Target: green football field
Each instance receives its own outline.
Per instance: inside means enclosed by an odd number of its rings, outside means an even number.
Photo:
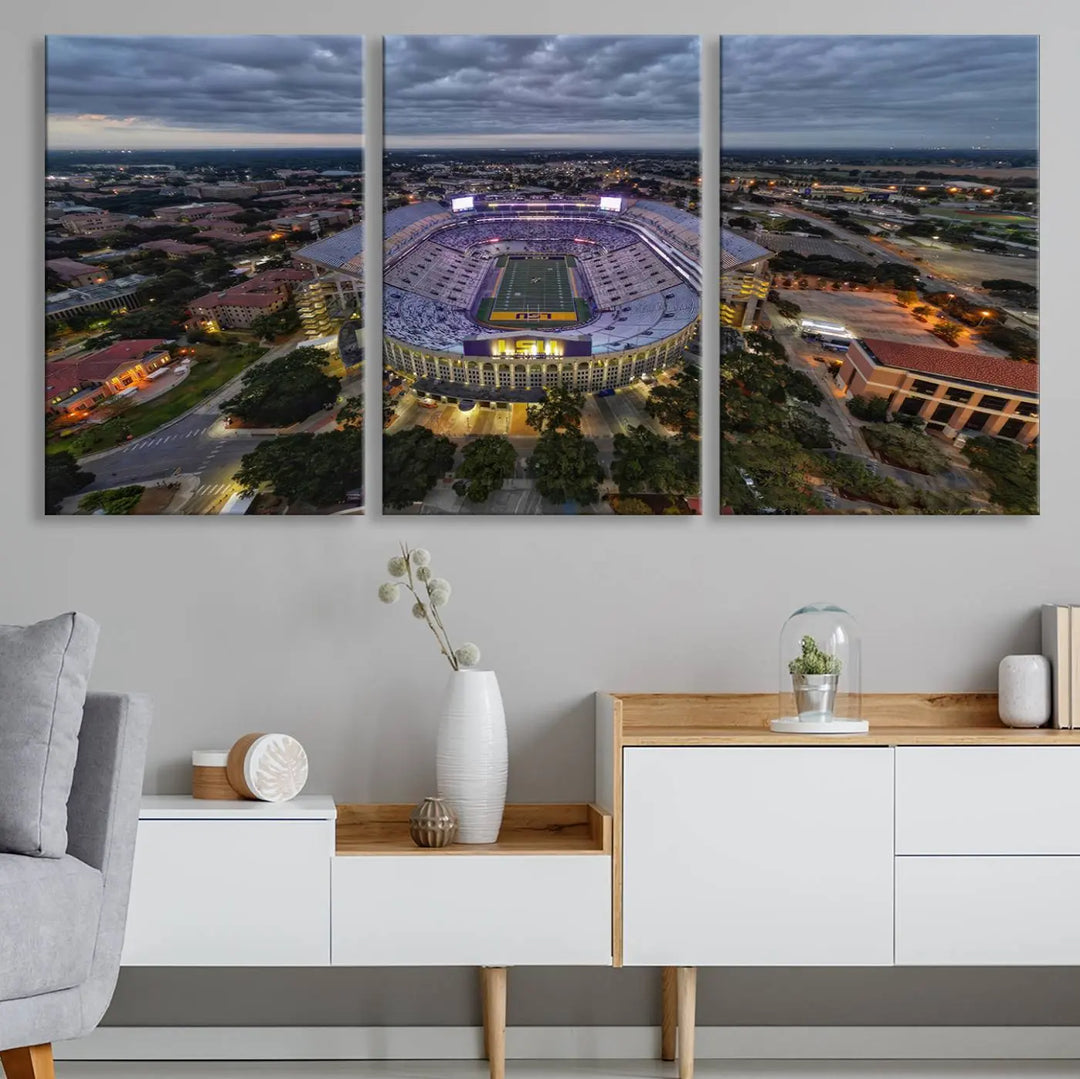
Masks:
[[[510,257],[503,271],[491,310],[493,316],[516,316],[541,312],[574,317],[576,311],[575,298],[566,261],[562,258],[518,258]]]

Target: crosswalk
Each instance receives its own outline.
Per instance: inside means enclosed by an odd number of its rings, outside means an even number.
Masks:
[[[235,489],[232,483],[220,483],[216,484],[204,484],[197,489],[194,497],[208,497],[217,496]]]
[[[127,445],[120,452],[125,454],[145,450],[172,442],[179,442],[204,435],[211,430],[212,424],[205,427],[181,433],[145,438]]]

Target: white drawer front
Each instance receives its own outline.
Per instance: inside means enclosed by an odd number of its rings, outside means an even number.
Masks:
[[[821,747],[630,748],[624,751],[624,962],[628,965],[891,965],[893,946],[893,766],[890,748]]]
[[[611,961],[611,858],[606,855],[455,855],[339,856],[333,862],[333,965],[377,966],[382,965],[608,965]]]
[[[1080,857],[978,857],[901,857],[896,860],[896,964],[901,965],[1080,965],[1080,921],[1075,914],[1080,905]]]
[[[1080,855],[1080,746],[986,746],[982,747],[897,747],[896,752],[896,850],[901,855]]]
[[[333,821],[216,820],[141,820],[138,829],[130,903],[122,964],[150,966],[251,966],[328,965],[330,954],[330,873]]]

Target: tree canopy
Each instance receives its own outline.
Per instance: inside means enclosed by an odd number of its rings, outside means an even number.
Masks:
[[[383,436],[383,506],[400,510],[413,503],[422,501],[441,476],[452,469],[455,455],[455,446],[447,437],[436,435],[426,427],[419,426],[403,431]]]
[[[341,387],[341,380],[324,373],[327,356],[322,349],[304,346],[273,360],[253,367],[244,372],[239,393],[222,404],[221,410],[246,422],[273,427],[284,427],[300,421],[334,403]]]
[[[347,428],[318,435],[304,433],[275,437],[262,442],[251,452],[243,456],[236,480],[247,493],[254,493],[264,484],[290,503],[302,503],[317,506],[333,505],[344,501],[348,491],[363,487],[363,432],[357,428]]]
[[[684,436],[698,437],[700,430],[700,372],[696,366],[690,365],[681,368],[672,375],[671,382],[653,387],[646,402],[646,412],[660,423]]]
[[[684,437],[666,438],[641,425],[632,427],[627,433],[616,434],[613,439],[614,455],[611,471],[612,480],[618,485],[620,495],[640,493],[658,493],[684,496],[696,492],[699,487],[699,444],[696,440]]]
[[[557,503],[574,502],[585,506],[599,501],[599,484],[604,478],[605,473],[595,444],[584,437],[577,428],[565,431],[548,429],[541,434],[528,462],[528,472],[536,481],[537,489],[544,499]]]
[[[526,419],[527,424],[540,432],[579,429],[581,418],[585,403],[584,395],[564,386],[557,385],[546,387],[544,401],[527,406]]]
[[[465,446],[463,452],[463,460],[456,472],[458,479],[465,482],[465,496],[470,502],[481,503],[502,487],[503,482],[513,476],[516,462],[516,452],[511,442],[503,436],[487,435],[476,439]]]
[[[45,461],[45,513],[50,514],[58,513],[63,500],[83,489],[94,481],[95,477],[94,473],[81,469],[75,456],[68,450],[47,454]]]

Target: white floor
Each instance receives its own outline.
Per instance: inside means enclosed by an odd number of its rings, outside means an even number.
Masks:
[[[485,1064],[473,1062],[394,1062],[350,1062],[148,1063],[66,1062],[58,1065],[58,1079],[250,1079],[257,1076],[261,1079],[342,1079],[486,1079],[488,1072]],[[985,1079],[1077,1079],[1080,1069],[1079,1061],[1031,1062],[872,1062],[778,1062],[698,1061],[696,1079]],[[678,1072],[674,1064],[653,1061],[553,1062],[516,1060],[507,1064],[508,1079],[674,1079]]]

